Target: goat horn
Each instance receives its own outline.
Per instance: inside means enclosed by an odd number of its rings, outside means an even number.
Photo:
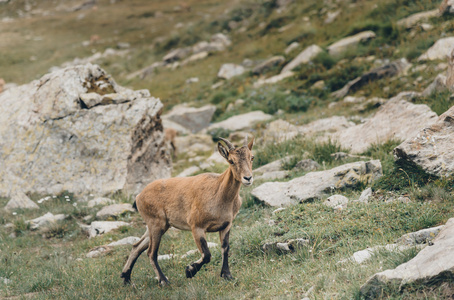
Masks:
[[[228,149],[229,151],[235,148],[235,147],[232,143],[225,139],[221,137],[218,138],[223,141],[224,141],[227,146],[229,149]]]
[[[243,146],[247,146],[248,142],[248,135],[246,134],[244,141]]]

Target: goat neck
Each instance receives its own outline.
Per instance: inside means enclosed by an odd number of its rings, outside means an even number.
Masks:
[[[222,197],[221,198],[227,201],[230,201],[234,199],[238,196],[241,185],[241,182],[235,179],[233,172],[230,167],[228,169],[221,174],[218,180],[219,182],[218,194]]]

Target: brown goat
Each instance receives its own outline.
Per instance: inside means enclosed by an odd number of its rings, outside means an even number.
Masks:
[[[171,226],[183,230],[191,230],[196,244],[202,256],[199,260],[187,266],[185,270],[187,278],[192,278],[211,258],[206,239],[206,232],[219,232],[223,261],[220,276],[229,280],[233,278],[230,272],[228,263],[229,241],[229,234],[232,223],[240,208],[242,201],[239,195],[241,184],[249,186],[253,183],[252,172],[252,162],[254,157],[251,152],[253,144],[253,138],[248,144],[246,136],[243,147],[236,147],[226,139],[219,138],[226,143],[227,148],[218,142],[218,151],[230,164],[228,169],[221,174],[207,173],[191,177],[181,178],[160,179],[148,184],[145,188],[136,198],[136,207],[146,223],[147,230],[140,240],[134,245],[121,274],[125,284],[130,282],[131,271],[139,255],[148,248],[148,255],[159,282],[164,285],[168,283],[168,280],[159,267],[157,259],[160,242],[163,235]]]

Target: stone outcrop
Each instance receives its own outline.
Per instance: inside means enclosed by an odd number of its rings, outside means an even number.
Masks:
[[[372,31],[365,31],[355,34],[355,35],[344,38],[334,43],[327,48],[329,54],[333,56],[337,56],[360,43],[372,39],[376,37],[376,34]]]
[[[40,217],[28,221],[26,222],[30,224],[30,229],[35,230],[41,227],[42,226],[47,226],[53,224],[54,224],[59,221],[63,221],[66,217],[64,214],[60,214],[54,215],[49,212],[44,215]]]
[[[400,26],[406,27],[408,29],[412,27],[421,22],[426,21],[431,18],[439,16],[439,12],[438,8],[433,10],[413,14],[405,18],[398,21],[397,20],[397,25]]]
[[[416,132],[412,132],[404,142],[394,149],[394,155],[399,159],[407,160],[415,163],[423,168],[427,172],[439,176],[449,176],[454,174],[454,107],[451,108],[429,124],[425,123],[417,123],[417,121],[413,120],[414,123],[421,124]]]
[[[227,79],[227,80],[236,76],[243,74],[246,70],[242,65],[232,64],[233,63],[228,63],[222,65],[217,75],[217,77],[223,79]]]
[[[331,139],[337,141],[342,147],[351,149],[351,153],[360,153],[365,151],[370,145],[383,143],[391,139],[404,140],[409,137],[416,135],[420,128],[431,125],[437,119],[437,115],[426,105],[419,104],[417,105],[404,100],[404,94],[399,94],[381,106],[376,114],[366,122],[346,129],[331,135]]]
[[[65,190],[77,194],[85,194],[91,192],[103,194],[125,189],[136,194],[147,184],[155,179],[170,176],[170,155],[166,149],[160,115],[162,104],[158,99],[151,97],[147,90],[135,91],[121,87],[103,70],[99,66],[88,64],[56,71],[28,84],[10,89],[0,94],[0,149],[0,165],[7,165],[9,168],[0,168],[0,195],[7,195],[19,185],[24,192],[35,192],[43,194],[57,194]],[[102,96],[116,94],[124,100],[120,103],[110,102],[102,102],[90,108],[82,101],[80,96],[89,93],[95,93]]]
[[[264,73],[277,66],[281,64],[285,61],[285,58],[282,56],[274,56],[264,61],[256,66],[252,69],[252,73],[256,74],[260,74]]]
[[[382,176],[382,169],[380,161],[374,160],[366,162],[362,161],[347,164],[325,171],[312,172],[300,177],[294,179],[288,182],[268,182],[261,185],[254,189],[251,194],[257,199],[266,203],[271,206],[280,207],[321,198],[324,193],[339,189],[354,187],[361,183],[368,183]]]
[[[81,226],[88,234],[89,238],[92,238],[103,234],[119,228],[119,227],[126,226],[130,226],[130,223],[125,222],[121,221],[97,221],[93,222],[89,225],[81,225]]]
[[[296,74],[295,73],[291,71],[287,71],[268,78],[262,79],[260,79],[255,82],[253,86],[256,88],[257,88],[263,85],[274,84],[283,80],[287,78],[292,77]]]
[[[21,191],[17,189],[11,193],[11,198],[8,202],[4,209],[8,211],[11,211],[15,209],[38,209],[39,207],[37,204],[30,199]]]
[[[395,76],[406,71],[412,65],[404,58],[393,62],[377,68],[375,68],[354,79],[349,82],[341,89],[332,93],[331,95],[336,98],[342,98],[346,96],[350,91],[354,91],[369,83],[383,78]]]
[[[454,219],[449,219],[444,227],[433,241],[433,245],[426,247],[417,254],[414,258],[407,262],[398,266],[397,268],[383,271],[374,275],[362,286],[360,290],[363,295],[368,298],[376,298],[380,297],[385,289],[395,287],[404,288],[409,285],[414,284],[422,284],[428,286],[441,283],[450,280],[454,277],[454,261],[453,257],[454,249]]]
[[[164,120],[169,120],[182,126],[190,131],[194,133],[199,131],[209,126],[213,115],[217,108],[213,105],[207,105],[199,108],[189,107],[186,105],[178,105],[173,107],[171,111],[161,117]]]
[[[447,58],[450,54],[453,49],[454,41],[454,37],[447,37],[439,40],[423,54],[418,58],[418,61],[435,60],[443,60]]]
[[[319,46],[315,45],[311,45],[304,50],[299,54],[291,61],[286,65],[284,67],[281,71],[281,74],[291,71],[295,68],[302,64],[304,64],[308,63],[320,53],[323,51]]]
[[[131,204],[127,203],[122,203],[120,204],[114,204],[107,206],[103,207],[100,211],[97,212],[96,216],[97,218],[102,220],[110,218],[116,218],[127,212],[135,212]]]

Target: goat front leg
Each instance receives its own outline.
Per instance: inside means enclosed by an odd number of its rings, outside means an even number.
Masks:
[[[124,281],[124,285],[130,283],[130,279],[131,273],[135,263],[138,258],[142,253],[144,251],[149,247],[149,240],[150,242],[149,236],[148,227],[146,231],[144,234],[138,242],[134,244],[130,254],[121,274],[121,279],[122,277]]]
[[[200,253],[201,253],[202,257],[197,261],[192,263],[185,268],[186,276],[188,278],[194,277],[204,264],[209,263],[211,259],[211,253],[210,253],[206,239],[205,231],[200,228],[193,228],[192,231],[193,237]]]
[[[229,227],[219,232],[220,240],[221,244],[222,258],[222,267],[220,276],[225,279],[228,280],[232,280],[234,279],[230,272],[228,260],[229,251],[230,245],[229,247],[229,243],[230,225]]]

